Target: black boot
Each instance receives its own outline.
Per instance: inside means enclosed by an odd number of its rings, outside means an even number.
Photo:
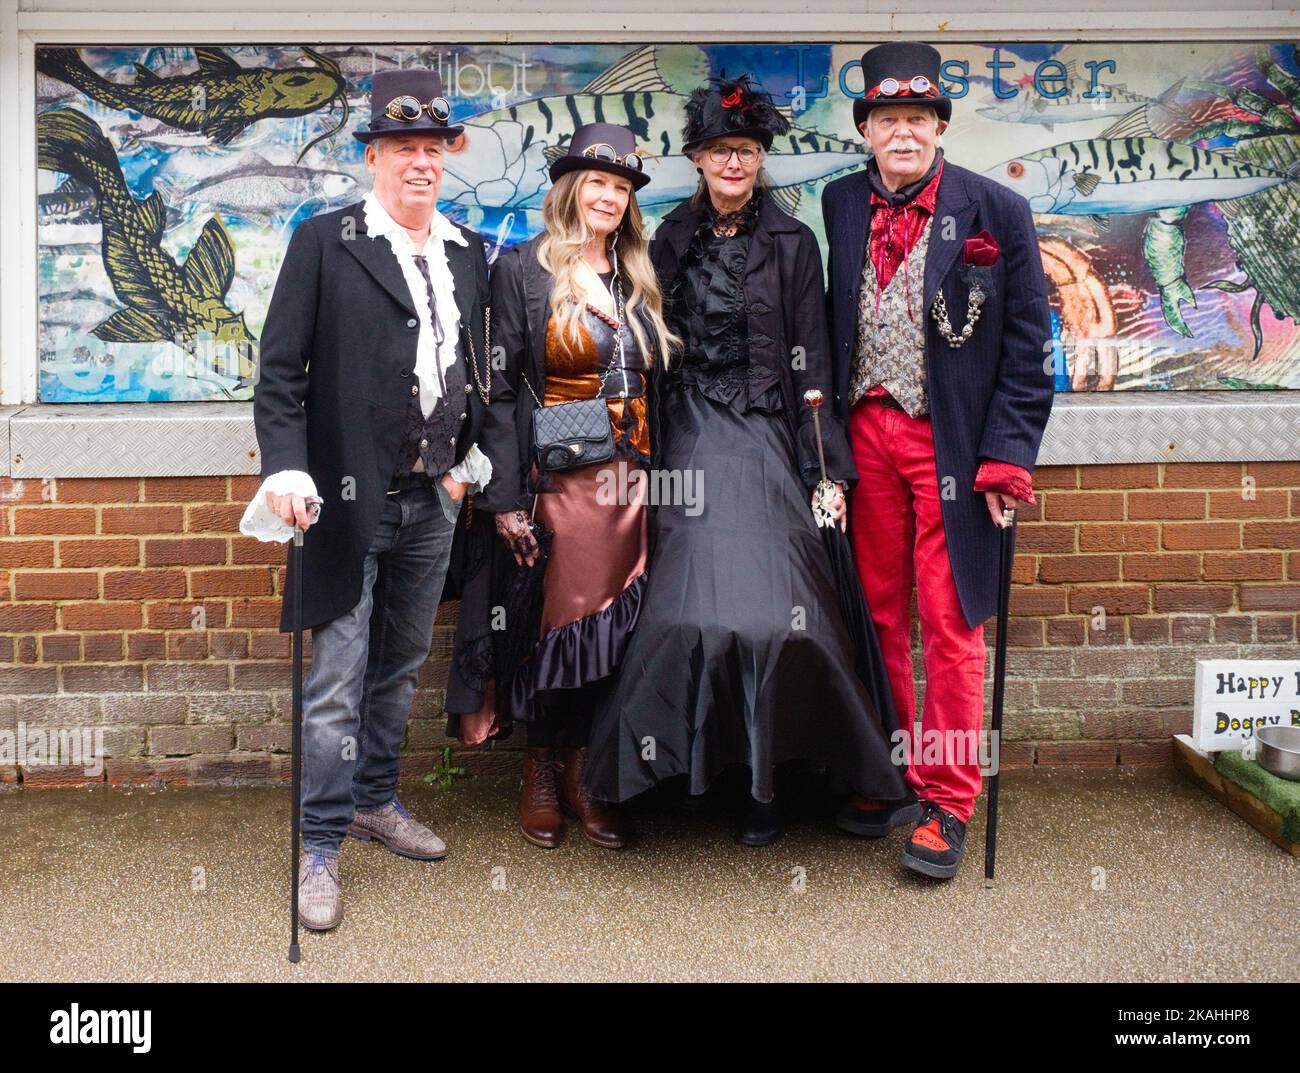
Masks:
[[[777,840],[781,833],[779,814],[774,802],[762,803],[747,795],[737,824],[736,835],[737,841],[748,846],[765,846]]]
[[[936,879],[949,879],[956,874],[963,856],[966,837],[966,825],[951,814],[929,801],[923,801],[921,821],[902,851],[902,862],[904,866],[922,875]]]

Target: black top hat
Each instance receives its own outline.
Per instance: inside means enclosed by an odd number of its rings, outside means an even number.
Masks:
[[[789,121],[775,108],[770,95],[751,84],[747,73],[729,81],[724,74],[722,78],[711,80],[711,84],[694,90],[685,105],[686,123],[683,129],[683,152],[688,153],[706,142],[725,136],[745,136],[760,141],[764,149],[769,149],[775,135],[785,133],[790,127]]]
[[[367,144],[384,135],[421,134],[452,139],[463,131],[463,126],[450,126],[451,104],[444,95],[441,77],[437,71],[420,68],[378,70],[373,76],[371,86],[371,117],[368,131],[354,131],[354,137]]]
[[[864,80],[864,97],[854,101],[854,125],[860,127],[872,109],[879,106],[923,102],[934,107],[940,119],[946,122],[951,118],[951,99],[942,96],[940,82],[940,53],[929,45],[917,42],[888,42],[871,48],[862,56],[861,64]]]
[[[631,182],[635,191],[639,190],[650,181],[650,177],[642,171],[643,159],[638,155],[635,136],[630,129],[620,125],[600,122],[579,126],[572,135],[565,154],[554,160],[548,171],[553,182],[566,173],[579,170],[598,170],[617,175]],[[630,158],[634,163],[630,166],[622,161]]]

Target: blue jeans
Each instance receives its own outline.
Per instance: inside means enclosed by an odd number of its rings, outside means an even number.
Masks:
[[[354,609],[312,630],[312,663],[303,685],[302,845],[306,851],[336,855],[357,810],[372,810],[388,804],[396,795],[399,753],[416,689],[419,670],[430,652],[432,632],[446,575],[459,506],[438,484],[387,496],[364,564],[362,594]]]

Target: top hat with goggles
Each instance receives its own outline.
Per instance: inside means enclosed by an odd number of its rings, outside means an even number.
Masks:
[[[599,122],[579,126],[572,135],[565,153],[556,158],[550,166],[549,173],[552,183],[568,172],[583,170],[597,170],[613,174],[628,180],[637,191],[650,182],[650,176],[644,172],[644,160],[638,152],[634,133],[627,127],[615,124]]]
[[[367,144],[382,136],[419,134],[451,139],[463,132],[463,126],[451,126],[451,102],[444,96],[441,78],[437,71],[420,68],[381,70],[373,75],[371,86],[371,118],[368,131],[354,131],[354,137]]]
[[[934,108],[940,120],[947,122],[951,116],[951,100],[943,95],[940,84],[940,53],[931,46],[916,42],[889,42],[873,47],[862,56],[861,65],[864,81],[864,96],[854,100],[854,125],[859,128],[873,108],[886,105],[923,103]]]

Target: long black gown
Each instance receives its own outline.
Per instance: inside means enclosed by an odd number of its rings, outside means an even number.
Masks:
[[[742,276],[756,217],[752,203],[735,235],[719,239],[708,216],[695,236],[678,276],[665,287],[666,310],[673,329],[687,344],[683,362],[660,378],[656,469],[696,474],[703,480],[697,503],[662,503],[653,507],[651,557],[641,614],[613,687],[594,719],[586,769],[588,790],[605,801],[625,801],[667,777],[687,773],[689,793],[703,793],[724,766],[748,765],[754,799],[771,801],[775,765],[803,758],[827,765],[847,788],[881,801],[901,798],[906,793],[878,715],[858,679],[822,541],[810,510],[810,491],[798,475],[794,435],[779,385],[768,370],[750,367]]]

